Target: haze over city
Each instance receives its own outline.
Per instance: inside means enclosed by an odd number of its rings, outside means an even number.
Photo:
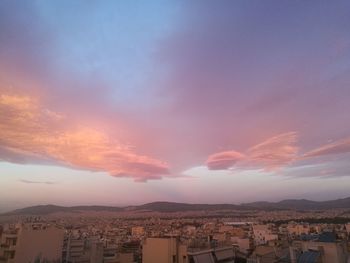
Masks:
[[[305,198],[318,201],[348,197],[350,184],[350,1],[261,1],[146,1],[58,1],[4,1],[0,4],[0,213],[36,204],[79,205],[133,205],[156,201],[167,201],[193,203],[221,203],[236,204],[261,200],[274,201]]]

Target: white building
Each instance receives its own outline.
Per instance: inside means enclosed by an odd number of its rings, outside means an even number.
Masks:
[[[276,240],[278,239],[278,235],[273,233],[269,225],[253,225],[253,233],[255,245],[261,245],[265,244],[269,241]]]

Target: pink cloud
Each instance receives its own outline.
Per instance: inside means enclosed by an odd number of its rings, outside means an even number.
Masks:
[[[334,154],[338,154],[349,153],[350,151],[350,138],[345,139],[341,140],[340,140],[327,144],[315,149],[308,152],[303,155],[303,157],[309,158],[310,157],[316,157],[326,155]]]
[[[222,170],[227,169],[231,167],[236,163],[241,160],[245,158],[246,157],[242,154],[238,152],[234,151],[227,151],[223,152],[219,152],[209,156],[206,162],[207,167],[211,170]]]
[[[281,168],[287,168],[280,173],[287,176],[306,176],[304,177],[315,176],[327,177],[334,176],[343,176],[348,175],[348,166],[344,158],[329,162],[329,159],[322,159],[315,162],[311,159],[328,155],[350,153],[350,139],[348,138],[336,141],[319,147],[304,154],[299,154],[300,148],[297,146],[298,136],[297,132],[286,132],[269,138],[258,144],[249,148],[244,154],[234,151],[221,152],[210,155],[206,163],[209,170],[225,170],[234,167],[241,169],[263,169],[269,171],[275,171]]]
[[[21,163],[31,162],[36,161],[68,166],[80,169],[95,171],[103,171],[115,176],[133,177],[137,181],[145,181],[149,179],[159,179],[170,174],[167,163],[151,157],[135,153],[131,146],[110,137],[105,133],[94,128],[70,123],[69,118],[58,113],[51,111],[42,105],[38,99],[26,95],[12,94],[0,92],[0,160]]]
[[[270,138],[248,149],[247,154],[249,159],[248,161],[254,165],[260,166],[267,170],[274,169],[285,166],[289,164],[297,158],[299,148],[296,146],[297,138],[297,132],[288,132]]]
[[[268,170],[273,170],[287,165],[296,160],[299,148],[296,146],[297,138],[297,132],[287,132],[270,138],[248,149],[246,153],[244,154],[234,151],[221,152],[210,155],[206,163],[208,168],[211,170],[224,170],[233,167],[234,165],[245,168],[262,168]]]

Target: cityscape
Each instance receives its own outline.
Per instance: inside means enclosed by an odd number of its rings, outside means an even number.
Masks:
[[[0,263],[350,263],[350,1],[212,0],[0,0]]]
[[[307,200],[285,200],[276,203],[258,202],[239,205],[219,204],[191,204],[164,202],[156,202],[137,206],[123,207],[89,206],[66,207],[50,205],[28,207],[0,215],[0,258],[1,262],[97,262],[124,263],[143,262],[147,263],[162,262],[166,263],[237,262],[259,263],[264,262],[348,262],[350,229],[350,196],[349,198],[322,202],[315,202]]]

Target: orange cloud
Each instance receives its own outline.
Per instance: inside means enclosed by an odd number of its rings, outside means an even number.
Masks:
[[[40,162],[45,161],[81,169],[107,172],[113,176],[125,176],[134,178],[137,181],[145,181],[149,179],[159,179],[163,176],[169,175],[168,165],[164,162],[153,158],[135,153],[129,146],[110,138],[107,134],[92,128],[79,125],[71,125],[66,117],[49,110],[42,106],[38,100],[29,96],[14,94],[2,93],[0,96],[0,160],[22,163],[36,161]]]

